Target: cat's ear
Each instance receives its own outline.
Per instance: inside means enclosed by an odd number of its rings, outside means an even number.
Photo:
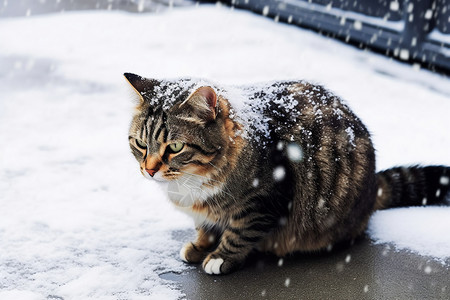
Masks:
[[[135,74],[129,73],[124,73],[124,76],[129,83],[140,98],[141,103],[145,101],[144,100],[142,96],[142,92],[144,91],[144,81],[145,79]]]
[[[145,78],[135,74],[129,73],[124,73],[124,76],[138,95],[142,104],[145,101],[143,96],[147,93],[153,90],[154,86],[156,85],[157,81]]]
[[[206,121],[211,121],[215,119],[217,115],[217,96],[213,88],[208,86],[204,86],[197,89],[194,93],[190,95],[188,99],[181,103],[180,108],[189,107],[193,112],[195,114],[203,120]]]

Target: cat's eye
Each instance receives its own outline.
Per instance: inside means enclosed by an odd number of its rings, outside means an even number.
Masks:
[[[138,139],[136,139],[136,144],[139,148],[143,149],[147,149],[147,145],[145,143]]]
[[[169,149],[170,147],[171,152],[176,153],[180,152],[183,148],[184,147],[184,143],[180,142],[177,142],[169,144]]]

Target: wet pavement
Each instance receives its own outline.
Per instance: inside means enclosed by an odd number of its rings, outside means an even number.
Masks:
[[[254,254],[243,269],[229,275],[213,276],[204,273],[199,266],[195,266],[190,270],[180,274],[170,273],[162,274],[161,277],[175,283],[189,299],[341,299],[450,299],[450,270],[449,266],[428,257],[418,255],[404,251],[396,251],[392,245],[376,245],[367,237],[362,237],[352,245],[343,245],[338,249],[319,254],[298,254],[281,260],[276,257],[259,253]],[[194,231],[176,232],[175,238],[187,241],[195,236]]]

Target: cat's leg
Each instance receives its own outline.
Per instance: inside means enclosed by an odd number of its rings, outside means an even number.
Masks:
[[[198,263],[202,262],[208,253],[212,246],[216,245],[216,238],[217,238],[215,234],[206,230],[202,228],[197,228],[197,240],[194,242],[189,242],[183,246],[183,247],[180,251],[180,258],[184,261],[190,263]]]
[[[229,273],[241,267],[249,253],[255,248],[262,239],[266,236],[268,231],[272,228],[273,224],[265,222],[263,223],[252,223],[237,227],[230,227],[225,230],[221,237],[220,242],[216,249],[205,258],[202,265],[206,273],[211,274],[224,274]]]

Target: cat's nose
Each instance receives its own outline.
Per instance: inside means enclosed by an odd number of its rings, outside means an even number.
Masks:
[[[151,169],[146,169],[147,173],[152,177],[154,176],[154,174],[159,170]]]

